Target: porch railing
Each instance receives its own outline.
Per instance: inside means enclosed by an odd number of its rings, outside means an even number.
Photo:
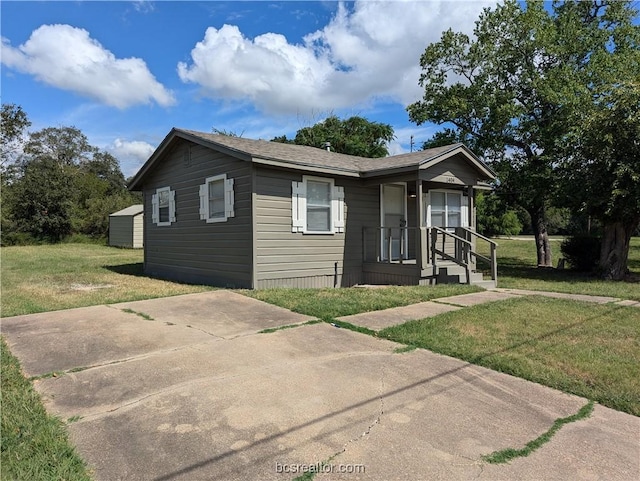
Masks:
[[[402,264],[406,263],[415,264],[417,258],[416,253],[417,249],[416,236],[421,234],[421,229],[414,227],[364,227],[362,236],[363,256],[363,262],[392,263]]]
[[[476,259],[479,258],[484,260],[489,263],[492,280],[497,281],[497,258],[496,253],[498,244],[490,239],[468,228],[460,228],[467,236],[476,239],[475,248],[471,253]],[[478,240],[488,243],[489,253],[489,257],[483,255],[478,253]]]
[[[419,264],[420,269],[433,268],[433,275],[437,277],[438,269],[438,261],[448,260],[462,266],[466,272],[467,281],[470,282],[470,272],[475,269],[477,260],[481,259],[490,264],[491,280],[497,281],[497,264],[496,251],[497,243],[468,228],[457,227],[454,231],[438,227],[363,227],[362,234],[362,246],[363,262],[398,264]],[[484,242],[488,246],[479,251],[478,242]],[[483,255],[487,250],[489,255]]]
[[[465,269],[466,273],[467,282],[470,283],[470,272],[478,258],[490,263],[491,279],[497,282],[497,262],[496,251],[497,243],[468,228],[456,228],[456,232],[462,235],[457,235],[445,229],[438,227],[432,227],[431,243],[432,261],[434,276],[437,275],[437,265],[438,259],[446,259],[452,261],[461,266]],[[489,257],[479,253],[477,249],[476,244],[478,239],[489,243]],[[452,255],[446,251],[446,247],[448,241],[454,243],[454,254]],[[438,248],[441,241],[442,248]],[[474,241],[470,240],[475,237]]]

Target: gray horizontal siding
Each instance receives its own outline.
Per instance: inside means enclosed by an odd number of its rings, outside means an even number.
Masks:
[[[349,275],[326,275],[282,278],[278,279],[276,278],[257,280],[256,289],[279,288],[330,288],[344,286],[350,286],[362,283],[362,277],[360,272],[354,272]]]
[[[141,215],[133,217],[131,216],[113,216],[109,218],[109,245],[118,247],[137,248],[142,247],[141,228],[137,234],[136,232],[134,223],[137,218],[143,217]]]
[[[292,206],[291,201],[292,181],[302,181],[302,174],[293,172],[256,167],[256,228],[255,232],[256,252],[256,280],[258,288],[278,286],[303,287],[332,287],[336,281],[340,286],[351,285],[361,282],[362,246],[362,226],[368,223],[378,224],[378,186],[366,187],[358,180],[334,177],[336,185],[345,188],[345,232],[331,235],[291,233]]]
[[[183,281],[231,287],[251,287],[252,234],[251,225],[251,166],[246,162],[227,156],[216,151],[180,140],[167,153],[156,165],[153,172],[145,179],[144,187],[145,223],[145,272],[150,275]],[[207,223],[199,217],[199,187],[209,176],[227,173],[227,178],[234,178],[234,217],[220,223]],[[157,226],[152,223],[151,198],[157,188],[167,186],[176,192],[176,221],[169,226]],[[191,144],[189,162],[184,158]]]

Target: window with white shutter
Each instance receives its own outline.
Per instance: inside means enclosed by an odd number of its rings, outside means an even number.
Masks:
[[[292,182],[292,232],[299,232],[309,234],[331,234],[344,232],[345,225],[344,212],[344,187],[335,186],[334,179],[304,176],[302,182]]]
[[[207,178],[204,184],[200,185],[199,191],[200,203],[200,207],[199,212],[201,220],[205,220],[208,223],[225,222],[230,218],[235,216],[234,207],[234,192],[233,187],[234,183],[234,179],[227,179],[225,173]]]
[[[155,194],[152,195],[152,223],[158,226],[168,226],[175,222],[176,222],[176,212],[175,191],[173,191],[168,187],[160,187],[162,188],[157,188]]]

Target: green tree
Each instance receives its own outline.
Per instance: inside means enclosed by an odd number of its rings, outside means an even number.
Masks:
[[[595,0],[591,2],[570,1],[553,3],[548,10],[542,1],[527,1],[525,5],[509,0],[492,10],[486,8],[476,23],[475,40],[450,30],[444,33],[440,41],[428,46],[421,58],[422,73],[419,84],[425,88],[424,99],[407,107],[410,118],[417,123],[429,121],[452,126],[440,136],[462,140],[489,161],[498,173],[503,198],[528,210],[536,240],[538,265],[552,266],[546,222],[547,210],[562,179],[558,168],[567,156],[590,158],[582,164],[573,162],[574,167],[600,161],[596,152],[576,154],[589,143],[579,132],[586,119],[597,117],[594,110],[603,94],[630,78],[638,79],[638,60],[637,25],[632,25],[637,13],[629,1]],[[608,116],[613,114],[611,108],[615,102],[601,103]],[[601,135],[597,128],[593,130],[594,139]]]
[[[7,219],[3,219],[3,224],[11,230],[25,233],[34,238],[54,242],[58,241],[74,232],[102,238],[108,233],[108,215],[140,200],[127,191],[125,180],[116,158],[106,152],[102,152],[90,144],[87,138],[79,129],[72,127],[55,127],[31,133],[24,147],[24,154],[19,165],[17,176],[9,187],[11,192]]]
[[[477,221],[477,230],[482,234],[487,236],[506,235],[510,236],[520,234],[522,230],[522,224],[519,219],[517,214],[513,209],[508,209],[495,192],[479,192],[476,197]]]
[[[26,130],[31,124],[26,114],[21,107],[14,104],[3,104],[1,109],[0,132],[0,165],[5,166],[15,160],[17,153],[21,150],[22,140]]]
[[[12,185],[13,193],[13,205],[11,211],[17,230],[26,233],[35,238],[52,242],[57,242],[72,233],[71,215],[73,206],[73,178],[68,167],[62,167],[51,158],[45,158],[38,161],[25,164],[21,177]]]
[[[571,124],[568,135],[562,138],[562,191],[566,204],[594,219],[600,224],[603,236],[598,266],[603,278],[621,280],[627,275],[630,238],[640,225],[640,28],[636,3],[626,1],[610,2],[599,1],[591,3],[566,3],[559,6],[568,25],[580,24],[583,28],[573,38],[572,50],[580,52],[565,65],[581,80],[569,103],[566,94],[560,91],[561,100],[571,108],[568,115]]]
[[[311,146],[324,149],[325,143],[330,142],[331,150],[339,153],[364,157],[383,157],[388,155],[388,143],[395,138],[393,129],[390,125],[371,121],[361,117],[355,116],[342,120],[332,114],[324,120],[310,127],[305,127],[297,131],[295,139],[288,139],[284,136],[275,137],[272,141],[277,142]]]
[[[13,190],[11,186],[18,172],[17,162],[22,151],[23,140],[27,129],[31,124],[26,114],[21,107],[14,104],[3,104],[1,109],[0,128],[0,231],[3,235],[16,229],[11,210],[13,203]]]
[[[569,152],[564,163],[564,191],[567,195],[566,201],[576,208],[585,210],[601,222],[603,233],[598,269],[604,278],[622,280],[628,272],[628,258],[630,239],[640,224],[640,82],[621,84],[599,98],[593,109],[585,114],[580,128],[575,128],[573,140],[569,145],[577,147]],[[636,78],[640,80],[640,57],[636,61]]]
[[[545,48],[542,33],[549,28],[550,16],[545,10],[542,2],[529,2],[524,10],[516,1],[510,0],[493,10],[485,9],[477,22],[474,30],[475,38],[449,30],[444,32],[439,42],[429,45],[421,57],[422,72],[419,82],[425,90],[423,99],[407,107],[411,120],[419,124],[427,121],[453,125],[446,136],[465,140],[469,147],[492,163],[500,178],[500,190],[508,192],[513,202],[522,205],[530,215],[536,240],[538,266],[552,266],[551,251],[545,221],[545,215],[552,190],[551,171],[556,140],[553,134],[554,118],[559,108],[547,99],[551,81],[546,72],[562,60],[560,55]]]
[[[27,156],[27,161],[38,161],[46,158],[51,160],[62,166],[77,166],[90,161],[94,154],[98,152],[97,148],[89,144],[87,137],[78,129],[74,127],[49,127],[30,134],[29,139],[25,145],[24,151]]]

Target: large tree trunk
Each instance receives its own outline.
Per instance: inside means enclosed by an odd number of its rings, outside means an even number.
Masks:
[[[538,267],[552,267],[552,257],[551,246],[546,226],[545,215],[545,210],[544,206],[539,206],[528,211],[531,217],[532,227],[535,239],[537,258],[537,263]]]
[[[611,280],[623,280],[628,273],[628,258],[631,236],[640,223],[640,216],[629,221],[605,222],[600,255],[599,265],[599,269],[603,278]]]

